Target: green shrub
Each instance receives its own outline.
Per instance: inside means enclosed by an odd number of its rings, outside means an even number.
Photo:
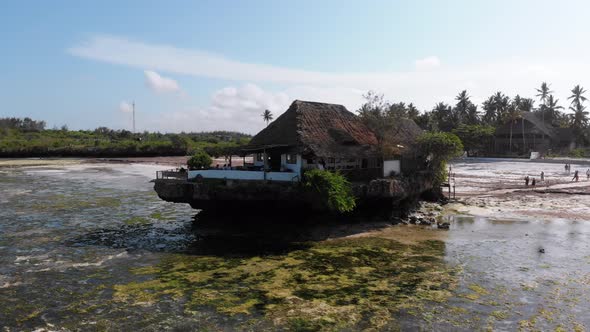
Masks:
[[[418,137],[418,142],[420,153],[429,158],[430,162],[430,168],[433,173],[435,185],[441,185],[445,180],[447,175],[446,164],[450,159],[460,156],[463,152],[463,144],[457,135],[451,133],[441,132],[427,132]]]
[[[494,126],[484,125],[469,125],[461,124],[451,132],[459,137],[464,147],[464,149],[471,153],[485,151],[489,150],[490,145],[493,141],[495,130]]]
[[[581,158],[585,157],[586,153],[585,149],[581,148],[578,148],[571,150],[568,154],[569,157],[577,158]]]
[[[308,190],[318,195],[325,207],[331,211],[342,213],[352,211],[356,206],[355,198],[352,192],[351,186],[347,179],[341,174],[323,170],[314,169],[305,172],[303,185]]]
[[[205,152],[203,151],[199,151],[188,160],[187,164],[189,169],[198,169],[207,168],[211,165],[212,161],[211,157]]]

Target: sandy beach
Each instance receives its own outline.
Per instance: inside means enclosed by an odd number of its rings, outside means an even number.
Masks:
[[[572,164],[571,172],[565,171],[564,164],[536,162],[516,162],[510,161],[484,162],[462,161],[454,164],[452,171],[455,175],[455,185],[457,201],[449,205],[449,208],[465,214],[498,218],[515,219],[528,219],[533,218],[542,220],[561,219],[580,221],[590,219],[590,181],[586,177],[586,171],[590,166],[585,164]],[[526,186],[523,178],[527,176],[536,179],[536,186]],[[578,181],[572,181],[573,174],[578,169],[580,176]],[[540,172],[544,172],[545,180],[540,182]]]

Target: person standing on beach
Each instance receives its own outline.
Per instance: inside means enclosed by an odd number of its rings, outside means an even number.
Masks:
[[[540,181],[543,182],[544,182],[544,172],[542,171],[540,175]]]
[[[589,169],[588,168],[586,172],[587,178],[587,180],[590,180],[590,168]]]
[[[535,187],[536,183],[536,182],[535,178],[532,178],[531,186],[534,187]]]
[[[529,176],[527,176],[529,175],[525,176],[524,181],[525,179],[525,186],[529,187],[528,186],[529,182]]]
[[[566,163],[564,167],[565,172],[567,173],[568,171],[568,164]]]
[[[573,182],[575,180],[577,183],[579,179],[579,172],[580,171],[576,170],[572,179]]]

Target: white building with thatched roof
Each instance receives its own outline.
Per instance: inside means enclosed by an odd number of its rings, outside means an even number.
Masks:
[[[344,106],[340,105],[295,100],[287,111],[252,138],[249,144],[241,150],[243,154],[253,155],[254,163],[237,170],[195,170],[189,172],[189,177],[217,178],[249,180],[299,181],[303,170],[316,168],[320,169],[337,170],[353,178],[374,178],[382,176],[382,160],[375,135],[356,115],[348,111]]]
[[[240,149],[240,155],[251,155],[254,162],[238,169],[224,170],[213,169],[189,171],[189,178],[197,177],[223,179],[289,181],[300,181],[303,170],[310,169],[322,169],[339,171],[351,180],[368,180],[383,177],[383,152],[374,133],[368,128],[358,116],[350,112],[341,105],[295,100],[284,113],[253,137],[248,145]],[[416,137],[420,130],[413,121],[407,120],[414,126],[408,126],[404,120],[400,119],[398,128],[389,134],[395,136],[405,145],[409,136]]]

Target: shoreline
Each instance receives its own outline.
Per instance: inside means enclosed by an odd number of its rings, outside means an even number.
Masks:
[[[521,158],[483,157],[466,157],[454,159],[450,162],[451,164],[460,163],[478,163],[509,162],[532,163],[536,163],[559,164],[563,164],[567,163],[579,165],[582,164],[586,164],[590,165],[590,158],[581,158],[559,157],[555,158],[533,159]]]
[[[49,166],[59,166],[88,163],[127,164],[143,164],[169,166],[177,167],[186,166],[188,160],[191,156],[159,156],[157,157],[120,157],[106,158],[90,157],[86,158],[64,157],[41,157],[19,158],[0,158],[0,168],[5,167]],[[228,161],[223,158],[212,158],[213,162],[212,166],[217,165],[221,166]],[[232,161],[232,166],[240,166],[244,164],[242,158],[237,158]]]
[[[580,171],[580,181],[572,181],[573,172],[568,173],[563,170],[563,166],[556,162],[526,163],[505,160],[496,163],[488,162],[471,162],[467,160],[453,162],[453,173],[455,173],[456,193],[456,199],[448,205],[459,214],[503,220],[535,220],[544,221],[555,220],[588,221],[590,214],[590,180],[586,178],[585,170],[588,166],[572,163],[574,169]],[[545,181],[538,181],[536,186],[525,186],[524,177],[538,178],[541,171],[545,172]]]
[[[189,157],[183,156],[167,156],[163,157],[137,157],[115,158],[86,158],[54,157],[47,158],[43,157],[31,158],[0,158],[0,168],[4,167],[51,166],[62,166],[89,163],[97,163],[130,164],[144,164],[159,165],[176,166],[185,165]]]

